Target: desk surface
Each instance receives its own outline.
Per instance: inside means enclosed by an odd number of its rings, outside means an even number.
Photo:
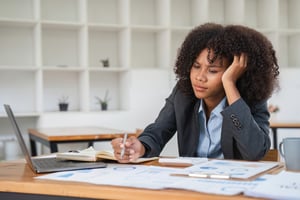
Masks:
[[[118,137],[122,137],[126,131],[108,128],[98,127],[67,127],[65,128],[50,128],[32,129],[28,129],[28,133],[44,139],[48,141],[64,141],[69,140],[67,141],[78,140],[91,140],[108,139],[112,139]],[[135,133],[130,133],[130,135],[135,135]]]
[[[194,199],[219,200],[249,200],[255,198],[252,198],[240,195],[234,196],[226,196],[207,194],[182,190],[152,190],[132,188],[112,186],[106,186],[83,183],[69,182],[45,180],[38,180],[33,178],[39,175],[35,175],[24,161],[11,161],[0,163],[0,197],[2,192],[7,192],[31,194],[49,195],[73,197],[90,198],[102,199],[137,200],[144,199],[142,200],[173,199],[181,199],[190,200]],[[152,162],[147,163],[151,164]]]

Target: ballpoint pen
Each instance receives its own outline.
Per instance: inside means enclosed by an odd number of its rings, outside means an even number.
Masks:
[[[183,176],[187,177],[202,178],[220,179],[229,179],[232,177],[228,174],[217,174],[201,173],[189,173],[185,174],[171,174],[171,176]]]
[[[121,156],[120,154],[122,160],[125,152],[125,145],[127,138],[127,133],[124,134],[123,143],[123,147],[121,151]]]

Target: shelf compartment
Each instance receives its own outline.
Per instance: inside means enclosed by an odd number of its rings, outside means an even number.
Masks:
[[[34,60],[34,51],[35,53],[34,44],[34,31],[32,27],[24,27],[10,26],[0,25],[0,36],[1,34],[0,41],[0,65],[18,66],[22,66],[26,67],[35,65]]]
[[[133,25],[159,25],[162,23],[159,21],[161,16],[158,12],[158,6],[164,1],[160,0],[131,0],[130,3],[130,23]]]
[[[1,0],[0,13],[0,18],[20,19],[28,20],[32,20],[35,18],[34,15],[34,0]]]
[[[60,28],[56,28],[42,27],[42,65],[47,66],[79,66],[80,61],[81,57],[80,48],[81,50],[80,41],[80,30],[77,28],[73,28],[67,29],[63,28],[59,29]]]
[[[89,81],[90,89],[90,101],[89,103],[90,107],[89,111],[101,111],[101,108],[96,99],[96,96],[103,98],[105,94],[106,91],[108,91],[108,96],[110,100],[108,102],[108,110],[121,110],[120,101],[124,99],[120,97],[120,78],[121,74],[120,73],[97,71],[93,71],[93,72],[89,74],[90,78],[90,83]]]
[[[189,27],[193,26],[193,0],[188,0],[184,1],[180,0],[171,0],[170,3],[170,25],[173,27]]]
[[[131,67],[136,68],[155,68],[162,67],[164,66],[160,66],[161,62],[159,53],[161,52],[163,48],[161,47],[164,47],[161,41],[162,33],[154,31],[155,32],[141,31],[132,31],[131,38]]]
[[[296,50],[299,48],[300,44],[300,32],[298,32],[298,34],[295,32],[291,33],[281,33],[279,37],[279,48],[280,50],[277,55],[278,55],[279,59],[279,63],[281,67],[299,67],[300,65],[300,61],[299,52]]]
[[[80,17],[79,8],[79,0],[41,0],[40,4],[41,8],[41,19],[43,20],[64,21],[73,22],[77,22],[81,21]]]
[[[274,49],[277,52],[275,52],[277,57],[278,57],[279,49],[279,39],[278,35],[280,35],[276,32],[272,31],[260,31],[263,35],[267,37],[272,44]]]
[[[7,71],[2,70],[0,74],[0,90],[1,96],[0,103],[1,105],[6,104],[10,104],[16,113],[33,113],[36,109],[35,104],[36,106],[36,96],[35,92],[36,90],[34,86],[35,84],[35,72],[29,71]]]
[[[181,46],[185,38],[188,33],[188,31],[172,31],[171,38],[171,57],[170,64],[171,62],[171,67],[172,69],[175,65],[175,64],[177,57],[179,49]]]
[[[300,19],[299,21],[300,15],[299,9],[300,7],[300,1],[296,0],[280,0],[279,3],[279,16],[278,18],[279,22],[279,26],[280,28],[299,29],[300,27]]]
[[[121,19],[122,17],[120,13],[121,13],[121,9],[120,2],[122,0],[88,0],[87,2],[87,6],[88,22],[91,23],[111,24],[121,24]]]
[[[72,71],[43,71],[43,103],[45,112],[51,112],[59,110],[58,104],[59,100],[63,96],[68,96],[69,106],[69,111],[80,111],[80,103],[79,99],[81,93],[80,88],[80,72]]]
[[[278,24],[277,25],[278,11],[278,5],[276,1],[272,0],[245,0],[244,13],[245,17],[244,24],[251,27],[256,28],[262,28],[266,29],[271,28],[277,28]]]
[[[243,23],[244,17],[244,13],[246,8],[244,6],[244,1],[248,1],[246,0],[242,1],[238,0],[210,0],[208,1],[202,1],[201,4],[198,0],[198,7],[203,7],[199,9],[201,9],[200,14],[198,14],[197,14],[199,19],[203,22],[207,22],[208,21],[216,23],[225,24],[238,24]],[[201,15],[201,10],[204,13],[202,14]]]
[[[277,27],[277,3],[271,0],[216,0],[202,1],[197,1],[198,7],[201,11],[198,10],[198,13],[195,13],[195,19],[197,19],[203,23],[209,21],[222,24],[244,24],[251,27],[256,28],[272,28]],[[265,12],[270,9],[274,10],[271,12]]]
[[[109,67],[121,67],[120,56],[123,53],[119,51],[123,48],[121,48],[121,32],[119,31],[114,31],[94,29],[89,29],[89,40],[88,44],[89,52],[89,66],[96,66],[103,67],[102,59],[103,60],[104,60],[108,59],[109,63]]]

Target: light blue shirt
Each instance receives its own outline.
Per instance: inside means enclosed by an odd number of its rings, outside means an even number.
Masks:
[[[199,111],[199,116],[200,132],[199,143],[197,153],[199,157],[216,158],[224,158],[221,148],[221,132],[222,128],[223,116],[221,115],[221,111],[223,111],[226,105],[226,97],[224,97],[220,103],[213,109],[208,120],[206,119],[205,110],[203,106],[203,102],[202,99],[200,104]]]

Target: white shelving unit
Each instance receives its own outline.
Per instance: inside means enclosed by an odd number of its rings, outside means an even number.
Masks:
[[[144,77],[151,70],[169,74],[165,78],[170,79],[177,52],[186,35],[194,26],[207,22],[213,22],[225,24],[237,23],[247,25],[264,33],[273,43],[277,52],[280,66],[286,68],[300,66],[300,57],[298,53],[300,46],[300,1],[296,0],[0,0],[0,104],[7,103],[11,104],[19,117],[30,117],[34,118],[48,113],[64,115],[58,111],[58,99],[62,96],[69,96],[69,111],[77,113],[102,113],[95,100],[95,96],[103,96],[107,89],[110,96],[109,109],[114,115],[136,109],[134,103],[137,96],[131,84],[137,82],[132,80],[135,76],[130,74],[137,70],[144,71]],[[110,66],[107,68],[103,67],[101,60],[109,58]],[[2,107],[0,113],[2,119],[6,116]],[[171,81],[169,88],[175,83]]]
[[[101,96],[108,89],[113,100],[110,106],[111,110],[126,110],[131,109],[122,104],[119,96],[120,92],[127,94],[121,88],[119,79],[131,70],[140,69],[151,69],[170,70],[174,64],[178,48],[188,31],[196,25],[209,21],[226,24],[235,23],[245,24],[261,31],[273,42],[278,53],[280,66],[293,67],[300,66],[300,58],[297,54],[297,49],[300,45],[300,26],[298,10],[300,2],[295,0],[171,0],[7,0],[1,0],[0,17],[0,68],[1,72],[0,89],[3,96],[2,100],[13,104],[17,112],[28,112],[35,113],[54,112],[58,110],[57,101],[62,95],[70,96],[70,111],[96,111],[94,96]],[[101,60],[108,58],[110,63],[110,68],[103,68]],[[18,82],[8,90],[10,84],[6,79],[10,80],[18,76]],[[21,92],[17,92],[20,88],[24,88]],[[22,98],[22,103],[18,100]]]

